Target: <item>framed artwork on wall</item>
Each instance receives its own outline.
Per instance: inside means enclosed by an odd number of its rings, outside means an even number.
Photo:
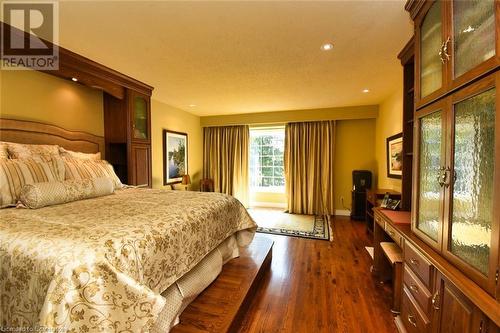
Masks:
[[[163,185],[169,185],[183,182],[182,181],[182,177],[188,173],[188,135],[185,133],[177,132],[164,129],[163,132]]]
[[[403,142],[402,133],[400,133],[387,138],[386,140],[387,146],[386,144],[387,164],[387,177],[391,178],[402,179],[402,169],[403,155],[402,157]]]

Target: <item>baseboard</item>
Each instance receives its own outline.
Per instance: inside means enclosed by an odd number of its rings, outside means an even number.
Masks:
[[[250,202],[250,207],[254,207],[273,208],[286,208],[286,203],[282,203],[266,202]]]
[[[350,216],[351,214],[352,213],[348,210],[342,210],[338,209],[336,210],[335,211],[335,215],[338,216]]]

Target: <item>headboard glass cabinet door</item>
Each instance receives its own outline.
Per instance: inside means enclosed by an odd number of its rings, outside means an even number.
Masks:
[[[146,96],[132,92],[129,100],[131,109],[132,135],[132,140],[144,140],[149,141],[150,137],[150,100],[149,96]]]

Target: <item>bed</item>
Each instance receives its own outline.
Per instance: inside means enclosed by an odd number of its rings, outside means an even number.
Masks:
[[[243,207],[236,199],[224,194],[127,188],[106,196],[36,209],[8,208],[0,210],[0,327],[47,327],[59,330],[82,332],[92,331],[165,332],[178,322],[179,315],[188,304],[217,277],[223,264],[238,255],[239,246],[246,246],[252,241],[256,226]],[[67,149],[89,152],[102,151],[102,138],[79,132],[68,131],[45,124],[0,119],[1,141],[44,144],[57,144]]]

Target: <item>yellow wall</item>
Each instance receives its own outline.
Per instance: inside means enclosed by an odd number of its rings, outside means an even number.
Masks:
[[[46,74],[34,71],[0,71],[1,84],[0,93],[0,117],[7,118],[35,121],[52,124],[71,130],[79,130],[102,136],[104,135],[103,107],[102,92]],[[198,189],[202,170],[202,130],[199,117],[154,100],[152,100],[152,166],[153,186],[157,188],[163,187],[163,167],[162,128],[188,133],[188,170],[192,178],[192,189]]]
[[[21,70],[17,71],[1,71],[1,77],[2,83],[0,93],[1,97],[0,108],[0,117],[7,118],[35,121],[56,125],[69,130],[76,130],[85,131],[97,135],[104,136],[104,130],[102,92],[98,90],[93,89],[43,73],[29,70]]]
[[[163,188],[163,147],[162,130],[167,129],[188,134],[188,172],[191,177],[192,184],[189,188],[195,190],[199,189],[199,182],[202,176],[203,158],[203,141],[202,130],[199,117],[191,114],[158,101],[152,99],[152,114],[151,118],[152,134],[152,166],[153,188]]]
[[[378,175],[376,184],[378,188],[385,189],[392,189],[397,191],[401,191],[401,179],[387,178],[386,145],[386,138],[399,133],[402,131],[402,115],[403,105],[402,86],[397,91],[383,102],[380,106],[379,115],[376,121],[376,134],[375,145],[376,149],[377,171]]]
[[[351,208],[352,170],[370,170],[373,175],[376,171],[375,142],[375,119],[365,119],[363,120],[345,120],[337,121],[336,132],[334,177],[335,207],[336,210],[343,210]],[[342,206],[341,197],[343,197],[345,207]]]
[[[201,117],[201,123],[202,127],[244,124],[268,124],[289,122],[306,121],[331,120],[350,119],[361,119],[376,118],[378,114],[378,106],[374,105],[362,106],[344,107],[317,109],[282,111],[258,113],[241,114],[217,116],[207,116]]]

